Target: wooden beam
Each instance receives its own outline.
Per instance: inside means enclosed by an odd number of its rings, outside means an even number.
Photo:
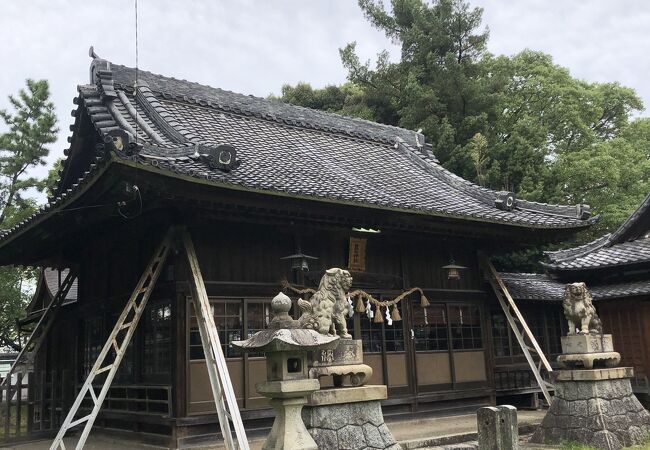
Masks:
[[[238,444],[240,450],[249,450],[248,443],[231,381],[212,312],[193,242],[190,233],[186,231],[181,235],[191,275],[190,286],[206,361],[209,376],[224,441],[228,450],[234,449],[228,414],[233,423]]]

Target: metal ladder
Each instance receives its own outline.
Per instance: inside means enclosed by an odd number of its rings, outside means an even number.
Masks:
[[[518,308],[499,274],[489,259],[484,255],[479,255],[479,261],[484,270],[488,280],[506,317],[507,321],[517,340],[539,386],[545,398],[546,402],[550,405],[552,401],[549,391],[549,388],[553,389],[553,385],[544,379],[541,372],[544,368],[549,374],[553,370],[539,345]],[[540,361],[536,364],[531,353],[537,354]],[[532,346],[531,348],[526,342],[526,337]]]
[[[209,377],[224,443],[227,450],[249,450],[247,438],[228,371],[220,340],[214,320],[194,246],[189,232],[183,232],[182,239],[190,271],[190,283],[193,304],[195,311],[207,366]],[[238,447],[234,443],[230,426],[231,421],[235,431]]]
[[[3,386],[9,383],[13,375],[18,367],[25,363],[25,359],[34,357],[40,348],[44,339],[47,335],[55,319],[59,309],[66,297],[77,275],[75,270],[70,269],[67,275],[62,282],[56,294],[48,306],[42,314],[26,343],[21,350],[2,383]]]
[[[170,249],[173,245],[174,231],[170,229],[157,249],[153,257],[148,264],[137,285],[107,340],[65,419],[59,431],[51,445],[49,450],[66,449],[63,439],[68,430],[78,425],[85,424],[76,447],[79,450],[83,448],[96,418],[134,333],[158,278]],[[92,410],[89,414],[75,420],[75,416],[79,410],[88,393],[93,405]],[[98,396],[92,384],[96,376],[108,372]],[[110,350],[115,351],[112,356]]]

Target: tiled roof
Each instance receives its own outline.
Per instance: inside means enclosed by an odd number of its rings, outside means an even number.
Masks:
[[[552,280],[547,276],[542,274],[526,273],[500,273],[500,275],[513,298],[517,300],[523,299],[528,300],[536,300],[553,301],[562,300],[565,284]]]
[[[132,145],[110,154],[155,168],[165,175],[179,174],[210,182],[220,187],[407,212],[538,229],[584,228],[598,219],[590,216],[587,205],[561,206],[515,200],[512,210],[497,206],[507,193],[493,191],[473,184],[449,172],[439,164],[422,134],[409,130],[221,90],[140,70],[137,88],[134,69],[112,64],[93,55],[90,85],[79,86],[78,108],[73,114],[78,118],[85,112],[102,139],[110,143],[113,133],[126,133]],[[62,203],[93,175],[102,156],[99,152],[89,171],[80,178],[70,168],[72,155],[63,163],[62,177],[51,203],[36,215],[41,216]],[[208,163],[202,152],[222,144],[235,146],[237,164],[225,171]],[[12,235],[36,219],[32,218],[2,236]],[[77,133],[78,120],[72,130]]]
[[[599,248],[572,258],[565,259],[551,265],[555,271],[566,271],[575,270],[594,269],[650,262],[650,237]]]
[[[126,110],[129,103],[141,108],[140,116],[148,119],[149,134],[140,126],[140,138],[145,142],[137,158],[140,162],[224,184],[264,191],[414,211],[445,216],[540,228],[566,228],[586,226],[595,219],[588,220],[585,205],[571,206],[547,205],[517,200],[515,211],[501,210],[494,205],[499,193],[475,185],[445,170],[431,153],[423,135],[412,131],[225,91],[190,82],[139,71],[139,87],[134,91],[135,70],[122,66],[98,62],[98,67],[110,69],[112,83],[107,87],[115,89],[117,97],[113,103]],[[229,144],[236,147],[239,166],[228,172],[210,168],[196,155],[195,144],[207,145]],[[136,124],[131,116],[122,114],[133,130]],[[97,85],[102,92],[107,75]]]
[[[510,293],[515,300],[529,300],[558,302],[563,300],[564,291],[566,284],[552,279],[543,274],[502,273],[500,274]],[[599,285],[595,284],[587,286],[594,300],[600,300],[638,296],[645,295],[650,295],[650,280],[644,280],[640,281],[635,281],[612,283]]]
[[[598,269],[602,268],[635,264],[650,262],[650,240],[648,234],[650,230],[650,194],[648,194],[640,205],[617,230],[610,234],[605,235],[591,242],[581,246],[554,252],[545,253],[551,263],[542,263],[551,270],[555,272]]]

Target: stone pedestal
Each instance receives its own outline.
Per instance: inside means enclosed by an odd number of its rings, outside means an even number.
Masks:
[[[336,450],[340,449],[371,450],[384,449],[397,450],[401,448],[395,440],[384,422],[380,401],[387,397],[387,390],[385,385],[371,385],[369,386],[328,389],[316,391],[308,398],[308,405],[303,408],[302,416],[307,428],[317,445],[319,450]]]
[[[338,343],[337,347],[333,349],[325,349],[312,352],[309,355],[309,377],[316,379],[328,376],[333,376],[334,387],[346,387],[363,386],[372,375],[372,369],[370,366],[363,364],[362,340],[342,339]]]
[[[555,387],[555,397],[547,414],[531,439],[533,443],[555,444],[568,441],[583,443],[600,449],[615,450],[640,443],[650,433],[650,414],[643,407],[632,392],[630,380],[633,376],[633,369],[628,367],[585,370],[562,370],[552,373]]]
[[[581,367],[588,369],[596,367],[607,367],[612,368],[617,366],[620,361],[620,354],[614,351],[612,338],[611,334],[575,334],[561,337],[562,354],[558,358],[558,362],[562,368],[569,369]]]

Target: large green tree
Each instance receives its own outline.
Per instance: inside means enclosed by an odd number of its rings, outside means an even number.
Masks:
[[[348,79],[364,89],[367,104],[373,110],[378,121],[411,129],[422,129],[440,160],[445,163],[457,147],[466,145],[477,133],[484,133],[495,111],[494,106],[499,88],[491,79],[482,75],[481,60],[486,53],[488,30],[481,25],[482,8],[472,8],[463,0],[439,0],[429,3],[419,0],[392,0],[390,11],[379,1],[359,0],[359,6],[368,20],[401,48],[400,61],[391,63],[388,52],[380,53],[373,68],[369,62],[361,62],[355,51],[355,42],[341,50],[342,63],[348,70]]]
[[[55,142],[57,129],[53,103],[49,100],[49,86],[46,80],[27,80],[25,89],[21,89],[17,96],[8,96],[12,111],[0,110],[0,117],[4,123],[4,132],[0,134],[0,230],[9,228],[34,213],[37,203],[31,194],[36,190],[42,191],[45,187],[45,179],[33,175],[31,170],[46,163],[46,158],[49,153],[48,144]],[[0,345],[19,349],[16,319],[22,317],[28,298],[24,286],[33,281],[32,270],[14,267],[0,267]]]
[[[490,119],[483,136],[486,141],[482,173],[478,174],[473,163],[474,146],[472,141],[464,146],[456,149],[447,161],[446,167],[469,179],[496,189],[508,189],[516,192],[518,196],[538,201],[549,201],[553,196],[547,183],[558,180],[549,177],[549,172],[563,155],[587,149],[594,145],[615,138],[627,126],[631,112],[642,108],[642,103],[633,90],[614,83],[589,83],[572,77],[567,69],[554,64],[550,55],[526,50],[512,57],[486,55],[482,61],[483,73],[493,79],[495,84],[501,86],[495,106],[497,112]]]
[[[270,96],[271,99],[302,106],[313,109],[321,110],[369,120],[376,120],[374,112],[367,102],[366,96],[362,88],[350,82],[344,84],[340,86],[330,85],[320,89],[314,89],[307,83],[302,82],[292,86],[287,84],[283,85],[280,97]]]
[[[617,137],[596,143],[579,150],[561,155],[551,169],[547,182],[549,189],[548,197],[550,201],[566,203],[586,203],[592,205],[594,212],[602,216],[601,221],[585,233],[582,240],[594,238],[614,229],[624,221],[650,191],[650,161],[647,156],[650,146],[650,119],[638,119],[621,131]]]
[[[388,124],[423,130],[436,155],[444,166],[461,176],[487,187],[514,191],[518,197],[540,202],[589,203],[595,212],[603,215],[603,220],[592,231],[579,236],[582,241],[614,228],[634,209],[649,190],[647,167],[650,124],[647,120],[629,121],[632,115],[643,108],[642,102],[633,90],[615,83],[592,83],[577,79],[565,68],[554,63],[551,55],[527,50],[513,56],[493,56],[487,52],[488,31],[481,23],[483,9],[470,7],[464,0],[392,0],[387,8],[380,0],[359,0],[359,5],[366,18],[400,48],[399,60],[392,61],[387,51],[382,52],[374,63],[360,61],[353,42],[340,51],[343,64],[347,69],[349,82],[345,85],[314,89],[306,83],[283,87],[281,100],[308,107],[362,117]]]

